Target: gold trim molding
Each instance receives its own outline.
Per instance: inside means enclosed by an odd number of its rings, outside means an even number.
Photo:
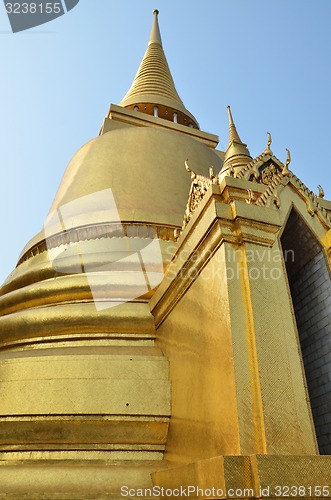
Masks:
[[[125,222],[119,223],[103,223],[83,226],[75,228],[53,235],[46,239],[42,240],[33,246],[20,257],[17,266],[33,257],[46,251],[60,246],[78,242],[106,238],[119,238],[124,237],[135,238],[133,237],[144,238],[159,239],[165,241],[176,241],[180,232],[180,228],[176,226],[170,226],[145,223]]]

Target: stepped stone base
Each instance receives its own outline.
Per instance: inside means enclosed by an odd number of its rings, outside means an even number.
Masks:
[[[254,455],[250,456],[234,456],[216,457],[177,467],[170,468],[165,460],[155,461],[92,461],[88,462],[76,461],[22,461],[18,462],[1,461],[0,466],[0,499],[13,500],[21,499],[36,500],[99,500],[108,499],[115,500],[144,498],[145,499],[157,498],[226,499],[268,499],[285,498],[296,499],[303,498],[316,499],[331,498],[331,456],[299,456]]]
[[[88,463],[80,461],[61,462],[49,461],[28,461],[14,462],[4,461],[0,462],[0,499],[13,500],[93,500],[135,498],[130,496],[121,496],[121,487],[125,486],[129,488],[153,488],[150,472],[166,468],[166,461],[106,461],[102,462],[92,461]]]

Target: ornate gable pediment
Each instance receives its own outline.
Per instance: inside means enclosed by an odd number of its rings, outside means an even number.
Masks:
[[[212,166],[210,169],[210,177],[208,178],[202,175],[197,174],[189,168],[188,161],[185,161],[185,167],[187,171],[191,174],[191,186],[189,194],[187,206],[185,211],[183,224],[183,228],[187,225],[192,215],[204,197],[210,185],[214,183],[216,179],[213,173]]]
[[[331,228],[331,210],[327,210],[323,205],[322,200],[324,192],[321,186],[318,186],[319,190],[318,196],[306,186],[289,168],[291,160],[290,152],[287,148],[287,157],[284,164],[270,151],[271,137],[268,133],[268,145],[264,152],[249,163],[236,172],[230,165],[215,175],[211,166],[210,170],[210,174],[209,178],[195,173],[189,167],[187,161],[185,164],[187,171],[191,173],[191,178],[192,182],[184,218],[183,228],[187,225],[194,212],[201,202],[205,195],[209,187],[213,184],[220,185],[224,178],[228,176],[245,181],[242,186],[238,185],[236,189],[231,191],[225,202],[230,203],[235,200],[244,200],[248,203],[263,207],[271,207],[280,208],[280,192],[287,186],[297,193],[297,194],[306,204],[307,211],[312,217],[317,216],[326,228]],[[248,189],[247,185],[247,181],[252,184]]]
[[[282,173],[284,166],[274,155],[267,154],[262,154],[256,158],[250,163],[241,169],[235,176],[237,178],[241,178],[249,181],[256,182],[267,185],[269,185],[276,176]]]
[[[272,152],[270,148],[272,141],[270,133],[268,133],[268,142],[266,148],[262,154],[257,157],[251,162],[236,173],[235,178],[242,178],[246,180],[266,185],[270,185],[279,176],[286,176],[290,173],[288,168],[291,161],[290,151],[287,148],[287,157],[284,165]]]

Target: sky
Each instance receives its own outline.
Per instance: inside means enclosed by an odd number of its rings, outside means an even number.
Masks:
[[[178,91],[186,107],[198,119],[201,129],[220,136],[219,149],[225,150],[228,138],[227,105],[230,104],[239,135],[247,143],[253,158],[263,152],[266,145],[268,131],[272,133],[274,154],[283,162],[286,157],[285,148],[290,148],[292,157],[291,170],[315,193],[319,183],[324,187],[326,198],[331,199],[330,163],[331,107],[330,89],[331,71],[331,1],[327,0],[207,0],[201,2],[190,0],[80,0],[79,4],[67,14],[39,27],[15,34],[11,32],[4,5],[0,2],[0,50],[2,62],[1,80],[0,161],[1,180],[0,187],[1,231],[0,284],[12,270],[24,246],[41,229],[69,160],[82,145],[97,135],[111,103],[119,103],[130,86],[146,49],[155,7],[160,11],[159,20],[165,53]]]

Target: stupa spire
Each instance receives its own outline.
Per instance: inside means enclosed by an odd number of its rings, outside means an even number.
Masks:
[[[185,107],[177,92],[166,58],[162,45],[162,41],[159,27],[158,18],[159,10],[154,10],[153,15],[154,15],[151,33],[146,51],[132,84],[128,92],[120,103],[121,106],[178,123],[196,128],[199,128],[195,118]]]
[[[229,139],[228,146],[225,152],[225,156],[224,161],[223,170],[231,165],[235,168],[236,167],[240,167],[249,163],[252,159],[252,158],[246,144],[242,142],[236,128],[233,118],[230,106],[228,106],[229,134]]]
[[[240,138],[235,125],[234,122],[230,106],[227,107],[228,112],[229,130],[229,146],[232,141],[235,141],[242,144],[242,142]]]

